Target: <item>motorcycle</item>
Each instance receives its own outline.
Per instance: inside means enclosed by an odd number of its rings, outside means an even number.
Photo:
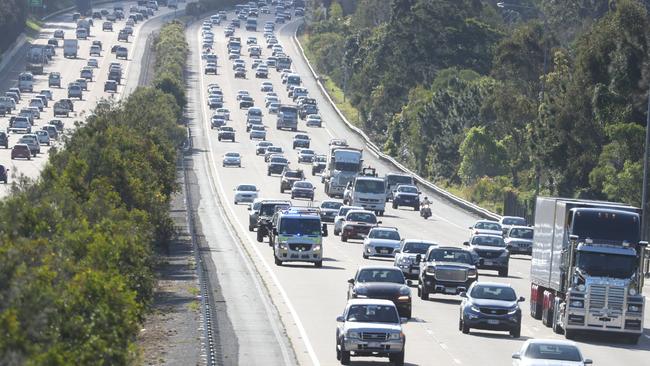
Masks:
[[[427,204],[428,205],[423,205],[420,210],[420,216],[424,218],[425,220],[432,216],[432,214],[430,206]]]

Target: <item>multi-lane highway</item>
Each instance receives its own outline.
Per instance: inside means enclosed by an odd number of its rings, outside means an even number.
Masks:
[[[198,179],[201,198],[199,217],[206,239],[214,250],[210,254],[217,262],[223,251],[241,251],[255,266],[276,308],[258,314],[261,318],[279,316],[300,364],[337,365],[335,354],[335,319],[346,305],[347,280],[352,277],[359,266],[374,264],[392,265],[392,260],[362,259],[360,241],[341,242],[340,237],[331,235],[324,240],[324,261],[322,269],[309,264],[286,264],[280,267],[274,264],[272,251],[266,243],[257,243],[254,234],[247,230],[248,212],[245,205],[233,205],[233,188],[240,183],[254,183],[260,190],[260,197],[290,199],[289,193],[280,194],[280,179],[276,176],[267,176],[263,158],[255,155],[254,147],[257,141],[250,141],[245,130],[245,110],[239,110],[235,94],[240,90],[247,90],[263,110],[268,140],[283,147],[294,168],[300,166],[291,142],[295,132],[275,130],[275,115],[269,115],[263,104],[265,94],[260,91],[261,83],[267,80],[256,78],[251,68],[252,60],[244,49],[241,57],[246,61],[247,79],[236,79],[226,49],[227,40],[223,31],[228,21],[212,28],[215,34],[214,51],[219,58],[217,75],[204,75],[203,68],[200,22],[188,28],[187,36],[191,46],[190,71],[190,104],[194,119],[191,126],[194,137],[195,172]],[[503,333],[476,330],[465,336],[458,329],[459,297],[435,295],[427,302],[417,298],[413,287],[413,319],[405,325],[406,343],[406,363],[416,365],[501,365],[511,363],[511,354],[519,349],[523,341],[530,338],[560,338],[528,315],[528,302],[523,303],[522,337],[514,339]],[[440,244],[460,246],[469,236],[468,227],[478,218],[434,197],[433,217],[426,221],[410,209],[387,209],[382,225],[398,227],[402,237],[431,240]],[[277,36],[286,53],[293,59],[292,69],[300,75],[311,96],[316,98],[324,123],[323,128],[307,128],[303,121],[299,121],[299,131],[310,135],[312,148],[323,155],[331,138],[345,138],[352,147],[364,148],[363,141],[348,129],[320,92],[292,37],[301,19],[276,28]],[[621,344],[602,339],[597,341],[584,339],[577,340],[582,351],[598,365],[646,365],[650,356],[650,332],[647,328],[638,345]],[[228,124],[236,129],[236,142],[218,141],[216,130],[210,129],[211,110],[207,106],[207,85],[217,83],[224,91],[224,106],[232,112]],[[511,283],[519,296],[529,297],[530,258],[526,256],[513,256],[510,261],[509,278],[499,278],[494,271],[480,271],[481,280]],[[365,149],[364,154],[365,165],[376,167],[381,174],[397,170]],[[261,32],[250,32],[236,28],[235,36],[241,36],[243,44],[248,36],[255,36],[263,50],[262,59],[271,55]],[[233,151],[242,154],[242,168],[221,167],[221,160],[224,153]],[[271,68],[269,79],[283,102],[290,102],[278,72]],[[326,199],[320,177],[311,177],[309,165],[302,165],[312,183],[316,185],[316,201]],[[241,325],[246,331],[245,340],[264,342],[254,334],[256,325],[252,323],[238,324],[232,318],[235,329]],[[241,288],[249,301],[256,302],[258,291],[252,288]],[[240,343],[240,354],[247,346],[256,350],[260,343]],[[238,247],[224,247],[225,235]],[[273,18],[268,15],[261,15],[259,25]],[[269,358],[267,362],[283,364],[282,358]],[[223,222],[230,227],[227,232],[219,225]],[[650,314],[646,312],[645,322],[649,325]],[[267,334],[268,339],[278,338],[277,329],[275,336]],[[305,205],[304,201],[294,200],[296,204]],[[373,359],[358,359],[365,361],[377,361]]]
[[[44,75],[34,75],[34,93],[24,92],[16,110],[27,106],[31,98],[43,89],[50,89],[53,95],[47,108],[41,112],[40,119],[36,119],[32,131],[39,130],[53,118],[53,103],[67,96],[67,85],[80,77],[80,72],[90,58],[97,59],[98,67],[94,69],[92,82],[88,82],[88,90],[83,92],[83,100],[74,99],[74,111],[69,118],[58,116],[64,123],[64,131],[69,132],[74,128],[74,121],[83,121],[101,99],[118,100],[134,90],[138,85],[142,71],[146,69],[141,63],[145,52],[147,37],[153,31],[160,28],[164,22],[181,13],[177,10],[161,7],[153,17],[135,24],[133,33],[128,42],[117,42],[118,32],[125,26],[126,20],[116,20],[112,31],[102,31],[103,20],[95,19],[91,31],[91,36],[86,40],[79,40],[78,58],[63,58],[63,40],[59,40],[59,45],[56,49],[56,54],[44,68]],[[11,148],[20,138],[20,134],[11,134],[9,140],[9,149],[0,148],[0,164],[10,169],[10,176],[36,178],[46,162],[50,146],[41,145],[41,153],[30,160],[11,160]],[[46,44],[53,35],[54,31],[59,29],[64,31],[65,39],[75,39],[76,25],[71,12],[58,15],[44,24],[38,39],[34,40],[34,44]],[[26,69],[24,54],[17,54],[0,74],[0,94],[4,94],[10,87],[17,87],[18,75]],[[104,92],[104,84],[108,77],[109,64],[113,62],[120,62],[123,70],[123,79],[115,94]],[[137,2],[124,2],[99,5],[95,9],[109,9],[112,13],[114,5],[122,5],[127,17],[130,9]],[[119,43],[128,49],[128,58],[118,60],[110,48]],[[49,72],[59,72],[61,76],[61,88],[48,86],[48,76]],[[100,56],[90,56],[89,52],[92,41],[102,41],[103,48]],[[0,119],[0,128],[3,132],[8,127],[9,117],[18,114],[15,110],[12,114]],[[0,197],[8,194],[10,185],[0,185]],[[52,141],[52,146],[60,145],[62,138],[57,141]]]

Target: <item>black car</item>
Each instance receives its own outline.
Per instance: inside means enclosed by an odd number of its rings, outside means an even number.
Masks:
[[[410,280],[405,280],[402,271],[396,267],[389,267],[369,266],[359,268],[354,279],[349,279],[348,299],[355,298],[371,298],[392,300],[396,307],[401,317],[411,318],[412,312],[411,302]]]
[[[314,199],[314,192],[315,188],[311,182],[305,181],[298,181],[293,184],[291,190],[291,198],[293,199],[297,198],[301,198],[310,199],[312,202]]]
[[[235,70],[234,77],[237,78],[246,78],[246,71],[244,68],[240,67]]]
[[[460,307],[459,329],[463,334],[468,334],[472,328],[478,329],[509,332],[512,337],[519,338],[521,331],[521,310],[518,303],[526,300],[522,297],[517,298],[515,291],[510,285],[498,283],[475,282],[466,293],[461,293],[462,301]]]
[[[6,185],[8,182],[8,175],[9,169],[4,166],[5,165],[0,165],[0,181],[4,182]]]
[[[9,135],[5,132],[0,132],[0,146],[4,146],[5,149],[8,149],[9,141],[8,143],[9,137]]]

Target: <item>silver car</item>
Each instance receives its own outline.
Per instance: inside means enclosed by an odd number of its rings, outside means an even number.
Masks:
[[[512,226],[506,233],[504,239],[507,248],[511,254],[523,254],[532,255],[532,248],[534,229],[530,227],[524,226]]]
[[[49,146],[50,144],[50,137],[48,132],[44,130],[37,130],[35,133],[37,137],[39,143],[42,144]]]
[[[29,148],[33,156],[35,156],[40,153],[40,144],[36,135],[34,134],[26,134],[21,137],[17,143],[20,144],[26,144]]]
[[[418,279],[420,272],[420,262],[431,246],[438,246],[437,243],[430,241],[418,239],[402,239],[400,245],[399,249],[395,255],[394,266],[400,268],[407,279]]]
[[[397,228],[385,227],[376,227],[371,229],[367,236],[364,240],[363,245],[362,258],[367,259],[372,256],[379,257],[388,257],[393,258],[395,255],[395,250],[400,249],[400,240],[401,240],[399,232]]]

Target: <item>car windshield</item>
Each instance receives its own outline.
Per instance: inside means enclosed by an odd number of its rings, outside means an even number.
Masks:
[[[456,262],[470,264],[474,264],[470,253],[466,251],[461,250],[447,249],[438,249],[436,250],[432,250],[428,258],[428,261],[449,262]]]
[[[383,282],[403,284],[405,283],[405,280],[401,270],[394,268],[368,268],[364,269],[361,269],[357,275],[356,282],[362,283],[375,282]]]
[[[291,207],[287,204],[274,203],[274,204],[263,204],[260,210],[260,214],[265,216],[269,216],[273,215],[276,211],[276,208],[283,209],[285,209]]]
[[[354,322],[375,323],[400,323],[396,309],[393,305],[363,305],[351,305],[348,311],[346,321]]]
[[[395,230],[387,230],[375,229],[370,232],[368,236],[370,238],[382,239],[393,240],[399,241],[401,239],[399,233]]]
[[[418,191],[416,187],[408,186],[400,186],[398,189],[399,192],[408,193],[418,193]]]
[[[311,189],[313,187],[311,183],[307,182],[296,182],[294,185],[294,187],[298,188],[302,188]]]
[[[428,243],[416,242],[406,242],[402,250],[403,253],[424,254],[425,254],[428,249],[432,244]]]
[[[377,220],[375,215],[369,212],[368,213],[364,212],[352,212],[347,215],[347,221],[354,221],[375,224]]]
[[[249,109],[248,114],[250,116],[262,116],[262,111],[258,109]]]
[[[501,231],[502,229],[500,224],[493,222],[486,222],[483,221],[476,223],[474,227],[477,229],[486,230]]]
[[[301,154],[306,155],[313,155],[315,151],[311,150],[304,149],[300,151]]]
[[[513,238],[528,239],[533,239],[533,233],[534,233],[533,229],[523,228],[514,228],[510,230],[509,237]]]
[[[232,132],[234,131],[232,127],[222,127],[221,126],[220,131]]]
[[[524,226],[527,224],[525,219],[524,218],[514,217],[510,217],[508,218],[504,218],[502,222],[505,225],[511,225]]]
[[[531,343],[527,348],[525,355],[527,358],[543,360],[555,360],[579,362],[582,360],[579,350],[575,346],[569,345],[553,344]]]
[[[321,204],[321,208],[326,209],[339,209],[342,205],[342,203],[340,202],[336,202],[326,201]]]
[[[486,246],[501,247],[505,247],[505,243],[501,237],[493,236],[474,236],[472,239],[472,244],[475,245]]]
[[[225,156],[228,157],[239,157],[239,153],[226,153]]]
[[[387,175],[387,180],[388,184],[392,186],[396,184],[412,184],[413,180],[411,176],[403,175]]]
[[[280,157],[276,157],[271,159],[271,163],[286,164],[287,164],[288,160],[284,158]]]
[[[516,296],[515,292],[512,288],[503,286],[477,285],[471,290],[471,297],[478,299],[500,300],[503,301],[516,301]]]
[[[371,180],[367,179],[356,180],[355,189],[358,193],[384,193],[385,191],[384,185],[384,181],[375,179]]]
[[[303,175],[302,172],[296,171],[287,171],[286,173],[285,171],[285,176],[289,178],[302,178]]]
[[[239,191],[256,191],[256,186],[252,185],[241,185],[236,189]]]
[[[281,219],[279,230],[278,230],[281,234],[292,235],[300,234],[305,235],[319,235],[321,231],[321,226],[319,218],[297,218],[285,217]]]
[[[633,255],[619,255],[585,251],[580,249],[577,254],[576,265],[581,271],[591,276],[599,277],[622,278],[630,278],[636,270],[637,257]]]

